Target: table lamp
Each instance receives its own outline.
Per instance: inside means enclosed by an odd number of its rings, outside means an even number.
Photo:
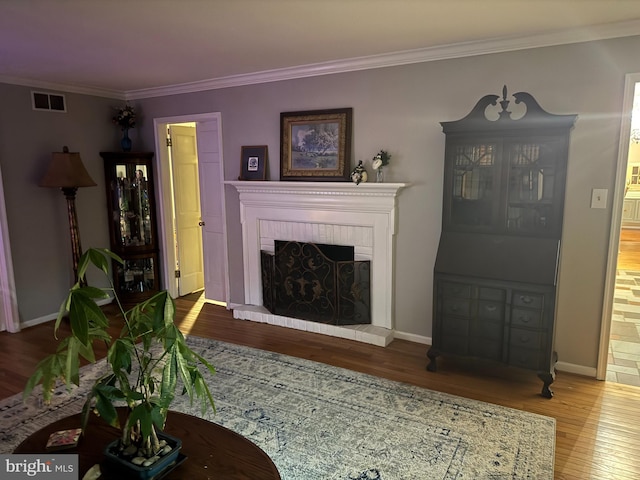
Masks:
[[[75,283],[78,283],[78,263],[82,252],[75,205],[75,198],[78,187],[96,186],[97,185],[90,176],[83,165],[79,152],[69,152],[68,146],[63,146],[63,152],[53,152],[51,161],[49,165],[48,170],[38,185],[42,187],[60,188],[65,196],[67,204],[71,243],[73,262],[73,267]]]

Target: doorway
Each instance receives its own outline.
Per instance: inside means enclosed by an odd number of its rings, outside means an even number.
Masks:
[[[165,287],[173,298],[197,291],[204,291],[204,299],[223,304],[228,304],[228,265],[227,261],[222,152],[221,144],[220,113],[211,113],[154,119],[157,159],[159,207],[158,224],[162,248],[161,266]]]
[[[174,206],[173,216],[174,246],[176,257],[176,273],[175,277],[178,290],[178,296],[182,296],[198,291],[204,290],[203,244],[201,231],[202,225],[197,148],[196,125],[193,121],[189,123],[171,124],[167,125],[167,141]]]
[[[640,74],[627,76],[619,152],[618,166],[615,189],[616,194],[613,206],[609,252],[603,315],[597,378],[628,385],[640,386]]]

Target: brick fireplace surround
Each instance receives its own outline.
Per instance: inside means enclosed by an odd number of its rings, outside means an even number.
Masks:
[[[262,322],[385,346],[393,340],[394,324],[394,238],[396,231],[397,195],[408,183],[362,183],[358,185],[348,182],[230,181],[225,184],[234,186],[239,193],[243,243],[243,261],[245,304],[234,306],[234,318]],[[262,304],[260,250],[274,252],[274,240],[284,240],[354,246],[355,260],[371,260],[371,325],[341,326],[329,325],[271,314]]]

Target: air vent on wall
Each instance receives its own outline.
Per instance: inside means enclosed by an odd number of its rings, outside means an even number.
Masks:
[[[34,110],[40,110],[66,113],[66,103],[64,95],[60,94],[54,94],[42,92],[32,91],[32,105]]]

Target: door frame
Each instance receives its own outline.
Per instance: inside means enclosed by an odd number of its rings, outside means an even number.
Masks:
[[[21,329],[17,299],[12,257],[10,243],[8,223],[3,185],[2,175],[0,170],[0,279],[0,313],[4,321],[0,321],[0,324],[4,323],[0,331],[5,330],[12,333],[19,332]]]
[[[634,73],[625,75],[625,81],[618,152],[617,168],[614,187],[608,252],[604,291],[602,316],[598,358],[595,377],[599,380],[605,380],[606,376],[612,319],[618,254],[622,216],[629,149],[629,144],[631,133],[631,117],[633,110],[634,97],[636,83],[640,83],[640,73]]]
[[[171,181],[171,170],[168,146],[166,144],[166,133],[168,124],[212,121],[216,121],[220,132],[221,118],[220,112],[208,112],[210,113],[153,118],[156,150],[157,153],[155,163],[157,173],[158,227],[161,249],[160,266],[164,283],[164,287],[174,299],[178,296],[178,286],[176,281],[172,281],[175,277],[176,257],[173,238],[173,224],[172,220],[174,199]],[[222,216],[225,226],[223,230],[224,256],[224,263],[225,279],[227,283],[225,291],[226,296],[225,301],[229,304],[228,266],[226,218],[226,209],[223,208]],[[219,189],[222,201],[224,207],[224,157],[220,155],[220,181]],[[221,139],[219,135],[213,140],[221,147]],[[203,244],[203,250],[207,246]]]

